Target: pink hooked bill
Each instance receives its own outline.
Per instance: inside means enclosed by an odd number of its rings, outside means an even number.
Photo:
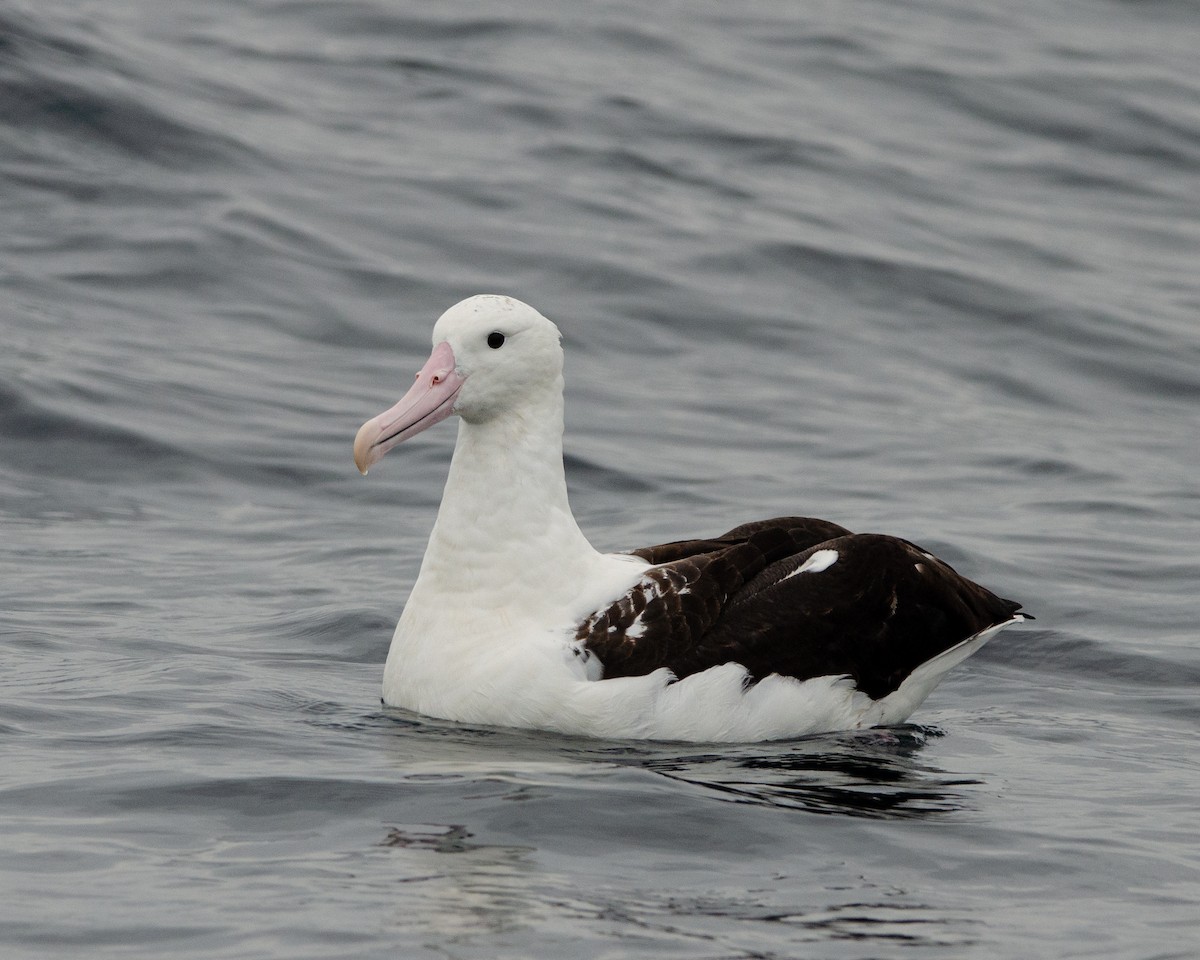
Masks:
[[[434,348],[429,358],[416,376],[415,383],[396,405],[364,423],[357,433],[354,444],[354,462],[362,474],[396,445],[441,421],[452,413],[453,404],[465,378],[457,372],[454,354],[448,343],[443,341]]]

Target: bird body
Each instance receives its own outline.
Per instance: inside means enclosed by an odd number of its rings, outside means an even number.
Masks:
[[[578,527],[568,503],[562,454],[563,402],[562,352],[557,327],[529,306],[506,297],[475,296],[449,309],[434,326],[434,351],[403,400],[359,429],[354,458],[363,472],[396,444],[452,414],[459,416],[458,438],[442,501],[420,571],[396,628],[384,670],[383,702],[446,719],[600,737],[708,741],[753,741],[903,722],[950,669],[1008,624],[1024,619],[1018,604],[997,597],[906,540],[878,535],[856,535],[828,521],[791,517],[745,524],[722,535],[605,555],[595,550]]]

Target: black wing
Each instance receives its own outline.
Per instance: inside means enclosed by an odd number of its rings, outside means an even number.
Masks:
[[[830,675],[849,675],[862,691],[876,700],[895,690],[917,666],[985,629],[1011,619],[1021,605],[998,597],[915,545],[891,536],[852,534],[835,524],[805,518],[782,518],[745,525],[711,540],[681,541],[632,552],[656,564],[625,596],[582,622],[576,636],[601,660],[605,678],[642,675],[665,665],[679,678],[728,662],[741,663],[755,680],[774,673],[801,679]]]
[[[851,533],[847,529],[829,521],[804,517],[783,517],[740,525],[717,538],[679,541],[627,551],[654,564],[662,564],[736,547],[753,540],[755,550],[761,552],[766,565],[788,556],[792,556],[827,540]]]

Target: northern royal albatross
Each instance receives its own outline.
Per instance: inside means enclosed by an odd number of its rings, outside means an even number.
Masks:
[[[615,554],[599,554],[582,534],[569,508],[563,463],[563,356],[558,328],[530,306],[507,297],[486,295],[466,299],[443,314],[433,328],[433,352],[400,402],[361,426],[354,443],[354,461],[362,473],[399,443],[455,413],[461,422],[445,490],[420,571],[395,631],[383,674],[384,703],[451,720],[605,737],[701,741],[755,741],[898,723],[907,719],[949,669],[978,649],[1003,626],[1026,619],[1018,603],[997,597],[910,542],[883,535],[855,534],[828,520],[787,517],[744,524],[718,537],[679,541]]]

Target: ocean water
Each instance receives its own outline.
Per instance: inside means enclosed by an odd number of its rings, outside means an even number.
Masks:
[[[0,8],[0,943],[3,957],[342,958],[1188,958],[1200,955],[1200,656],[1196,629],[1200,555],[1200,8],[1188,2],[849,2],[420,4],[395,0],[218,0],[210,2],[11,0]],[[619,550],[793,512],[909,537],[1038,615],[955,670],[905,728],[746,746],[600,742],[439,722],[379,707],[382,663],[438,505],[454,430],[430,430],[362,479],[349,459],[357,425],[396,399],[426,355],[432,321],[454,301],[484,291],[527,299],[562,327],[568,354],[568,474],[576,516],[597,547]]]

